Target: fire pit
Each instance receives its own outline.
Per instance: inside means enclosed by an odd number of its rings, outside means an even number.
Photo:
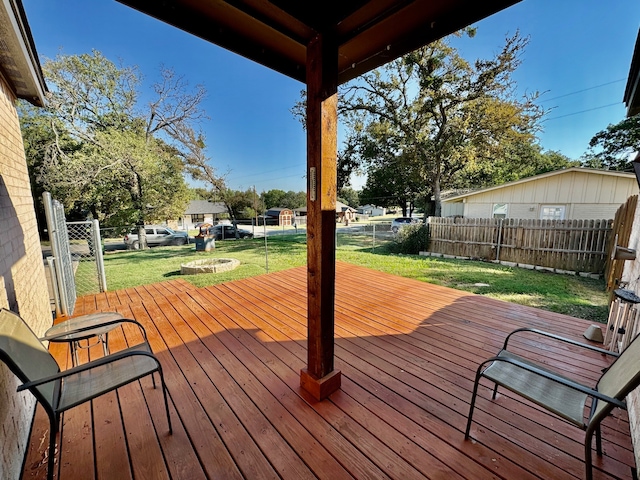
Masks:
[[[229,271],[237,268],[240,264],[239,260],[228,258],[210,258],[208,259],[196,260],[181,265],[181,274],[185,275],[189,275],[205,273],[219,273]]]

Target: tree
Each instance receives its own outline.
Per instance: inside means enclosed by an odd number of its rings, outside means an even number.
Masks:
[[[350,187],[341,187],[338,192],[338,200],[352,207],[356,207],[360,205],[359,192]]]
[[[454,186],[462,171],[478,163],[491,161],[502,156],[506,145],[532,141],[542,112],[534,103],[537,94],[515,98],[513,81],[511,75],[521,62],[519,58],[528,41],[517,34],[507,39],[502,51],[492,59],[478,60],[472,65],[458,55],[457,51],[444,40],[436,41],[361,77],[343,91],[343,102],[339,111],[345,116],[349,129],[358,133],[355,137],[379,145],[375,150],[369,147],[359,149],[360,161],[372,165],[376,171],[398,163],[415,165],[413,172],[427,188],[415,193],[424,196],[425,204],[432,195],[435,203],[435,214],[439,216],[441,191]],[[407,184],[400,189],[406,191]]]
[[[613,170],[630,170],[629,162],[632,152],[640,152],[640,113],[632,117],[626,118],[614,125],[609,125],[606,129],[599,132],[591,139],[589,145],[592,151],[588,155],[584,162],[586,166],[598,167]],[[600,149],[597,151],[593,149]]]
[[[35,109],[23,103],[20,108],[21,127],[30,158],[30,171],[35,191],[48,190],[65,204],[69,212],[81,218],[92,216],[107,225],[120,226],[134,224],[141,225],[150,220],[164,220],[177,217],[183,212],[189,197],[183,176],[184,166],[203,153],[204,145],[201,136],[195,133],[194,126],[205,115],[199,105],[206,91],[200,86],[190,91],[185,81],[166,68],[161,69],[161,80],[154,85],[154,99],[145,108],[138,104],[139,75],[135,67],[118,67],[95,50],[92,54],[60,55],[44,64],[43,69],[49,89],[46,109]]]
[[[385,208],[401,206],[403,216],[410,216],[422,196],[418,193],[424,188],[418,175],[414,173],[415,165],[401,159],[377,168],[370,168],[365,185],[360,194],[361,203],[373,204]]]
[[[295,192],[289,189],[281,200],[281,207],[288,208],[292,210],[298,208],[306,206],[306,193],[301,191],[299,192]]]
[[[503,146],[503,154],[498,158],[492,161],[476,162],[462,170],[454,181],[456,188],[476,188],[493,186],[544,173],[571,167],[580,166],[580,161],[570,159],[561,153],[554,151],[543,152],[539,144],[528,142],[523,142]]]
[[[283,190],[277,189],[272,189],[262,193],[261,196],[262,201],[266,209],[277,208],[282,207],[283,200],[286,194]]]

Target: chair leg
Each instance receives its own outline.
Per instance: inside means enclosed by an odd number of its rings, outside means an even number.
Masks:
[[[585,480],[592,480],[592,458],[591,447],[592,437],[590,433],[588,433],[585,442]]]
[[[172,434],[172,427],[168,402],[168,392],[164,378],[161,366],[159,366],[158,371],[164,398],[166,412],[169,430],[169,434]],[[155,387],[155,381],[154,383],[154,389]],[[153,378],[153,372],[152,375]]]
[[[56,437],[58,432],[58,428],[59,422],[55,417],[50,417],[50,439],[48,455],[47,480],[53,480],[54,472],[55,449],[56,443]]]
[[[595,430],[596,442],[596,451],[598,455],[598,456],[602,456],[602,441],[600,424],[599,423]]]
[[[498,384],[496,383],[493,390],[492,399],[495,400],[496,398],[497,393],[498,389]]]
[[[475,405],[479,383],[480,373],[478,372],[475,380],[473,392],[471,400],[470,408],[468,416],[468,420],[465,432],[465,440],[469,438],[469,435],[472,422],[472,417]]]

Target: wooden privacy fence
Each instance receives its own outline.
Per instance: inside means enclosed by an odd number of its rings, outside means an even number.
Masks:
[[[615,215],[613,222],[611,239],[607,249],[608,254],[606,259],[605,278],[607,282],[607,292],[619,287],[619,283],[622,276],[625,261],[620,259],[614,259],[612,254],[616,245],[627,247],[629,242],[639,196],[635,195],[628,198],[626,202],[620,206]]]
[[[607,247],[611,234],[612,220],[549,220],[445,218],[429,217],[429,251],[453,256],[474,258],[524,266],[544,267],[558,270],[599,274],[604,272],[607,254]]]

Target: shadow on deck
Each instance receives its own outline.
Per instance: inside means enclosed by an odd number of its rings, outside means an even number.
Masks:
[[[491,402],[488,387],[480,390],[470,441],[462,439],[477,363],[498,352],[508,331],[529,325],[578,339],[591,322],[338,263],[336,307],[336,367],[342,371],[342,389],[320,404],[299,388],[299,373],[306,363],[306,268],[299,268],[199,289],[180,280],[82,298],[78,303],[76,314],[113,309],[144,323],[152,346],[162,363],[170,395],[174,434],[168,435],[161,392],[147,378],[65,413],[61,461],[55,467],[60,479],[90,479],[309,478],[345,478],[574,479],[583,477],[583,432],[503,391]],[[604,457],[595,457],[595,479],[630,478],[634,461],[626,413],[618,412],[603,423]],[[607,359],[569,347],[523,340],[515,344],[529,356],[552,366],[563,365],[564,373],[590,383],[598,377]],[[37,410],[23,478],[45,478],[48,427],[44,412]],[[110,336],[112,352],[135,340],[136,331],[128,330]],[[52,343],[50,349],[64,369],[70,364],[67,346]],[[100,355],[97,347],[83,354]]]

